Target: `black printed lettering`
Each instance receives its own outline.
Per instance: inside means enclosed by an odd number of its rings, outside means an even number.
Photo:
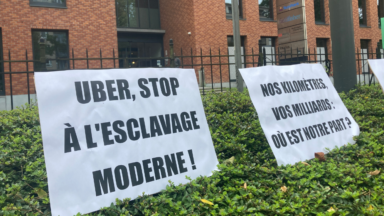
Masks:
[[[113,177],[111,168],[107,168],[109,169],[104,169],[103,175],[100,170],[98,171],[94,171],[93,174],[94,185],[96,194],[96,196],[98,196],[102,195],[102,189],[104,194],[108,194],[110,192],[114,192],[115,190]]]

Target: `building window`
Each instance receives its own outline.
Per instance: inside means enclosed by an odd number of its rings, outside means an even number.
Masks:
[[[361,49],[368,49],[369,48],[369,44],[370,40],[361,40],[361,44],[359,45],[361,45]]]
[[[234,37],[232,36],[227,36],[227,43],[228,47],[234,47]],[[240,38],[241,46],[244,47],[245,41],[245,36],[241,36]]]
[[[234,37],[232,36],[227,36],[228,55],[229,67],[229,76],[230,82],[235,82],[236,80],[236,75],[235,60],[235,56]],[[245,62],[245,54],[244,56],[245,50],[245,38],[246,37],[242,36],[240,38],[240,45],[241,45],[240,49],[242,62],[243,64],[243,68],[245,68],[246,67]]]
[[[327,39],[316,39],[316,43],[317,47],[324,47],[326,50],[327,44]]]
[[[232,19],[232,5],[231,0],[225,0],[225,5],[226,15],[228,19]],[[238,0],[239,8],[239,17],[242,18],[243,18],[242,1],[243,0]]]
[[[116,0],[116,7],[117,27],[122,28],[132,28],[153,29],[160,29],[160,23],[159,0]]]
[[[48,7],[52,7],[65,8],[66,6],[66,0],[30,0],[30,6],[35,6]]]
[[[324,0],[314,0],[314,4],[315,18],[315,23],[318,24],[323,24],[325,23],[324,8]]]
[[[316,60],[325,67],[328,59],[327,44],[328,39],[321,39],[317,38],[316,41]]]
[[[3,59],[2,46],[2,32],[0,27],[0,30],[0,96],[5,95],[5,87],[4,78],[4,74],[2,74],[1,73],[3,73],[3,61],[2,63]]]
[[[358,4],[359,10],[358,8],[359,16],[359,22],[360,26],[367,26],[367,21],[366,4],[366,0],[358,0]]]
[[[360,57],[361,61],[361,69],[362,73],[369,73],[368,58],[369,60],[369,52],[370,40],[362,40],[360,41],[361,53]]]
[[[261,37],[260,42],[261,47],[262,51],[265,55],[265,61],[266,65],[276,65],[275,45],[275,38],[269,37]]]
[[[53,31],[37,30],[33,30],[32,33],[33,50],[34,68],[35,71],[45,71],[64,70],[69,69],[69,60],[59,60],[69,58],[68,36],[67,32],[63,31]]]
[[[259,4],[259,12],[260,20],[273,20],[273,0],[258,0]]]
[[[273,47],[275,46],[275,38],[267,37],[261,37],[261,42],[262,46]]]
[[[381,18],[384,17],[384,0],[377,0],[378,14],[379,28],[381,28]]]

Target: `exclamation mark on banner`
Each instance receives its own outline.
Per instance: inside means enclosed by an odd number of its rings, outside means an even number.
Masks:
[[[194,160],[192,149],[190,150],[188,150],[188,151],[192,165],[193,170],[197,169],[196,168],[196,166]]]

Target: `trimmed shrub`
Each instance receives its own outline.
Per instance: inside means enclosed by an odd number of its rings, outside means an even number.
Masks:
[[[278,166],[262,130],[253,106],[247,92],[241,93],[234,91],[217,94],[209,94],[203,97],[203,102],[212,137],[220,164],[220,172],[214,172],[211,177],[200,177],[185,185],[175,185],[171,182],[165,191],[155,195],[144,195],[133,201],[116,199],[116,203],[90,215],[297,215],[384,215],[384,175],[382,174],[384,166],[384,132],[383,128],[384,106],[384,95],[380,88],[363,86],[347,93],[340,94],[343,101],[360,126],[361,134],[355,138],[356,144],[334,149],[326,155],[326,162],[321,162],[316,159],[287,166]],[[28,106],[22,109],[0,112],[0,143],[1,147],[0,158],[0,215],[50,215],[47,182],[41,136],[36,106]]]

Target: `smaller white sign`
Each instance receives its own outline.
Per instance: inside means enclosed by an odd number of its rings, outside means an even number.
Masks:
[[[359,135],[359,127],[346,108],[323,68],[321,64],[302,64],[291,66],[269,66],[244,69],[239,69],[249,90],[249,94],[258,114],[261,125],[268,141],[276,158],[278,165],[287,165],[314,158],[314,153],[318,152],[322,152],[326,153],[326,148],[332,149],[337,146],[340,147],[348,143],[355,144],[353,137]]]
[[[384,88],[383,89],[384,81],[384,59],[369,59],[368,62],[369,65],[376,77],[378,81],[382,87],[383,90]]]

